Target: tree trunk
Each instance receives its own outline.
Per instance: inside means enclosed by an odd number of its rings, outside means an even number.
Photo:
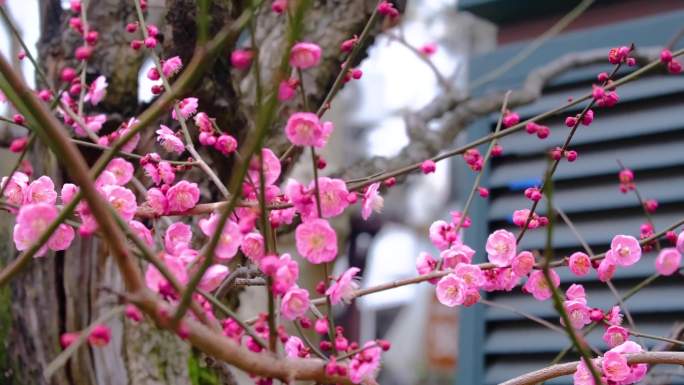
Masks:
[[[107,290],[124,291],[123,283],[106,247],[95,237],[84,238],[78,236],[66,252],[49,253],[33,261],[11,284],[11,329],[7,341],[12,370],[8,377],[0,376],[0,382],[27,385],[41,384],[118,385],[189,384],[188,363],[192,353],[187,344],[168,332],[161,332],[149,323],[134,326],[122,318],[107,322],[112,329],[112,341],[104,348],[81,347],[65,366],[49,379],[44,378],[43,370],[62,351],[59,342],[60,334],[82,330],[119,301]],[[138,75],[144,58],[129,47],[132,36],[124,31],[126,23],[137,20],[132,1],[108,0],[89,0],[88,20],[99,32],[100,39],[93,57],[88,63],[88,84],[99,74],[106,76],[109,85],[106,98],[95,110],[88,109],[87,113],[107,113],[108,119],[101,133],[109,133],[143,108],[138,102]],[[306,40],[318,42],[326,50],[322,65],[306,74],[307,89],[312,103],[320,103],[339,70],[343,57],[337,50],[341,42],[360,33],[376,2],[372,0],[318,0],[307,15]],[[232,70],[228,58],[233,47],[229,47],[193,93],[200,98],[200,108],[216,118],[219,125],[238,138],[244,138],[248,133],[253,107],[253,97],[239,90],[251,76]],[[50,81],[59,86],[59,72],[66,66],[77,67],[72,52],[82,41],[68,26],[69,13],[62,10],[60,0],[41,0],[41,37],[39,43],[39,60]],[[162,31],[164,55],[179,55],[187,64],[195,44],[194,23],[195,2],[188,0],[167,0],[168,15],[151,15]],[[266,4],[258,17],[256,37],[264,45],[260,62],[265,84],[269,83],[283,44],[285,17],[274,15]],[[69,181],[67,172],[41,143],[35,143],[29,156],[36,176],[49,175],[58,187]],[[215,0],[212,6],[212,31],[216,30],[241,14],[240,2]],[[283,150],[281,124],[288,110],[303,107],[292,104],[283,109],[279,123],[273,127],[272,144],[280,143],[278,150]],[[230,162],[214,153],[206,155],[222,177],[228,177]],[[210,363],[220,373],[221,383],[231,383],[230,373],[221,363]],[[93,150],[83,150],[87,160],[92,163],[100,153]],[[11,226],[5,226],[2,233],[11,240]],[[214,188],[204,184],[209,196]],[[18,254],[12,248],[8,253],[14,257]],[[10,255],[0,255],[5,263]],[[160,8],[150,6],[151,12]]]

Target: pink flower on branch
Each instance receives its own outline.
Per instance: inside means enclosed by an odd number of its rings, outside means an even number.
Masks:
[[[230,260],[236,255],[241,242],[242,242],[243,236],[237,223],[231,220],[227,220],[222,230],[215,252],[216,257],[221,260]],[[213,237],[217,229],[219,218],[219,214],[214,213],[207,219],[201,219],[198,224],[202,232],[209,237]]]
[[[334,230],[326,220],[322,219],[312,219],[299,225],[295,232],[296,247],[299,253],[308,261],[315,264],[325,263],[334,260],[337,254],[337,236]]]
[[[192,209],[196,205],[199,200],[200,194],[199,188],[196,183],[193,183],[183,180],[169,188],[165,195],[168,203],[168,210],[171,212],[183,212]]]
[[[310,300],[309,299],[309,292],[306,290],[295,286],[292,288],[283,296],[280,309],[281,309],[281,313],[287,320],[294,320],[305,315],[309,307]]]
[[[355,276],[361,270],[356,267],[351,267],[346,271],[336,280],[332,283],[325,293],[330,299],[333,305],[337,304],[343,301],[349,303],[352,298],[354,290],[358,289],[358,284],[355,280]]]
[[[321,122],[316,114],[308,112],[298,112],[291,115],[288,120],[285,127],[285,132],[287,137],[294,145],[303,146],[312,146],[317,148],[321,148],[325,146],[330,135],[334,128],[332,122]]]
[[[466,294],[468,287],[467,282],[453,273],[450,273],[439,280],[436,287],[436,294],[439,301],[446,306],[453,307],[461,305],[466,301]]]
[[[160,129],[156,131],[157,136],[157,140],[162,146],[166,151],[181,154],[185,151],[185,146],[182,140],[168,127],[164,125],[160,125]]]
[[[485,248],[488,254],[489,261],[497,266],[502,267],[509,266],[515,257],[516,255],[516,239],[514,234],[506,230],[496,230],[495,232],[489,235]]]
[[[301,42],[294,45],[291,50],[289,62],[293,68],[302,69],[306,69],[314,67],[320,63],[321,57],[321,49],[317,44],[306,42]]]
[[[552,295],[552,291],[547,280],[543,272],[539,270],[535,270],[530,275],[523,288],[528,292],[532,294],[535,299],[542,301],[549,299]],[[560,284],[560,279],[557,273],[552,268],[549,272],[551,277],[551,281],[554,287],[558,287]]]

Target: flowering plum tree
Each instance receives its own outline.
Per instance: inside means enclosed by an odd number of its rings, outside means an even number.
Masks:
[[[3,56],[0,60],[0,88],[13,116],[5,119],[25,132],[6,144],[20,159],[0,185],[1,206],[13,217],[11,247],[19,252],[1,268],[0,286],[13,285],[13,316],[21,331],[12,338],[14,358],[26,366],[15,370],[28,383],[185,383],[190,345],[230,381],[232,367],[248,373],[258,385],[299,380],[341,384],[374,384],[389,340],[351,341],[334,321],[331,310],[362,296],[424,281],[434,286],[437,299],[448,308],[488,302],[482,293],[519,288],[539,301],[553,301],[559,316],[558,325],[530,317],[545,326],[567,334],[583,360],[549,367],[512,379],[505,384],[530,384],[573,373],[575,384],[633,384],[643,379],[651,363],[684,364],[684,352],[646,352],[631,336],[661,339],[682,345],[682,341],[642,334],[622,324],[622,307],[593,308],[582,284],[561,281],[556,270],[567,268],[578,277],[595,270],[607,286],[616,270],[632,267],[647,249],[659,249],[654,269],[663,276],[680,272],[684,232],[676,233],[683,220],[657,233],[651,221],[642,226],[640,237],[613,233],[609,251],[595,255],[589,247],[555,259],[550,246],[543,253],[518,246],[527,231],[541,231],[554,219],[537,212],[559,163],[575,161],[579,155],[572,147],[573,135],[619,101],[619,87],[651,71],[681,73],[680,51],[639,49],[634,45],[564,57],[531,75],[524,89],[474,98],[449,91],[406,120],[419,129],[450,112],[450,120],[438,131],[443,140],[389,161],[384,171],[359,167],[370,174],[352,181],[337,174],[318,176],[327,164],[316,152],[325,148],[335,127],[323,118],[343,84],[363,78],[355,67],[372,37],[399,24],[401,12],[389,1],[350,1],[342,12],[335,1],[282,0],[241,2],[169,0],[166,21],[152,23],[147,1],[71,0],[65,12],[54,2],[43,1],[43,35],[39,61],[22,51],[35,65],[39,88],[31,90]],[[364,288],[356,281],[361,269],[353,267],[334,277],[327,270],[338,257],[341,240],[330,221],[358,205],[364,221],[383,208],[383,193],[407,173],[434,173],[440,161],[459,155],[477,176],[465,206],[447,220],[436,218],[426,235],[440,254],[436,257],[424,251],[416,257],[417,276]],[[523,191],[531,206],[511,212],[518,234],[501,228],[492,232],[484,245],[465,245],[460,235],[472,224],[468,212],[476,191],[484,200],[490,195],[480,178],[491,159],[504,152],[497,139],[522,130],[542,140],[550,135],[544,120],[579,105],[582,112],[564,118],[569,131],[563,145],[549,149],[549,166],[540,185]],[[608,59],[615,70],[597,75],[596,85],[557,108],[523,121],[511,108],[535,100],[547,80],[569,67]],[[238,278],[253,278],[267,287],[269,305],[253,320],[240,319],[222,289]],[[477,116],[497,111],[501,114],[495,132],[458,148],[448,149],[455,134]],[[155,64],[145,73],[155,97],[150,105],[138,106],[135,88],[143,56]],[[585,329],[604,326],[608,352],[594,352],[584,339]],[[304,264],[323,265],[325,273],[314,291],[301,286]],[[313,180],[284,180],[297,160],[311,165]],[[618,176],[622,193],[638,192],[633,171],[623,167]],[[293,231],[298,258],[278,249],[279,236]],[[84,315],[78,312],[96,304],[82,298],[106,291],[115,303],[96,303],[98,311]],[[438,46],[429,44],[413,50],[428,62]],[[641,200],[647,217],[659,206],[655,200]],[[320,341],[311,341],[301,328],[320,334]],[[488,263],[472,263],[476,252],[487,256]],[[323,13],[337,18],[329,25],[319,21]],[[618,78],[622,66],[636,67]],[[59,296],[63,310],[50,302]],[[485,154],[476,146],[490,143]],[[160,338],[157,329],[171,332]],[[86,355],[84,343],[94,351]]]

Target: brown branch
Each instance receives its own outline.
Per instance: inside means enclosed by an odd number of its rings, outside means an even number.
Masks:
[[[382,170],[391,170],[352,187],[359,188],[392,177],[397,177],[419,169],[423,160],[430,158],[436,162],[463,153],[467,150],[501,137],[509,135],[523,129],[528,122],[538,122],[567,110],[591,98],[591,93],[587,93],[557,108],[529,119],[507,129],[496,135],[490,135],[479,140],[441,154],[437,154],[452,143],[458,134],[476,119],[498,111],[506,92],[496,92],[479,98],[471,99],[457,91],[440,96],[418,111],[405,116],[407,133],[410,143],[395,156],[388,158],[380,157],[359,161],[354,165],[346,168],[345,177],[356,177]],[[548,82],[570,69],[605,61],[607,49],[598,49],[584,52],[567,54],[529,73],[521,88],[512,92],[509,101],[510,108],[528,104],[541,97],[543,89]],[[615,82],[605,89],[611,89],[634,80],[640,75],[653,69],[659,65],[659,48],[643,48],[632,54],[639,62],[650,61],[650,63]],[[441,125],[434,129],[428,129],[428,123],[442,117]],[[672,55],[682,55],[681,49]]]
[[[519,376],[513,379],[504,382],[498,385],[529,385],[534,384],[574,373],[579,361],[555,365]],[[667,364],[684,365],[684,352],[646,352],[627,355],[627,360],[629,364],[641,363],[652,364]]]

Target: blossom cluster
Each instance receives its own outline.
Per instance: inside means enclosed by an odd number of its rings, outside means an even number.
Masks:
[[[377,376],[382,353],[391,347],[387,341],[350,342],[341,326],[334,327],[329,315],[320,315],[311,291],[299,285],[302,262],[321,266],[337,261],[340,240],[331,220],[344,214],[358,203],[361,217],[366,220],[384,207],[380,190],[395,185],[396,178],[375,179],[359,187],[335,177],[321,176],[309,181],[288,180],[282,183],[284,167],[275,151],[264,146],[245,160],[235,154],[240,144],[201,108],[199,97],[190,96],[177,100],[154,131],[156,143],[167,157],[183,157],[187,150],[193,157],[172,161],[151,150],[139,155],[140,133],[135,131],[140,122],[133,116],[105,135],[99,136],[107,120],[106,114],[89,114],[89,110],[105,100],[108,83],[103,75],[86,84],[85,72],[66,66],[59,74],[65,90],[58,98],[57,112],[76,137],[89,139],[92,145],[107,149],[126,136],[120,156],[112,159],[95,181],[96,190],[126,225],[133,238],[137,238],[153,251],[156,261],[144,265],[144,284],[171,310],[182,306],[183,289],[197,278],[200,291],[190,293],[208,319],[217,320],[211,301],[200,292],[215,293],[229,280],[229,263],[240,254],[266,280],[281,320],[291,321],[322,336],[318,348],[326,353],[325,374],[346,377],[356,385]],[[461,233],[473,223],[466,210],[452,212],[449,220],[436,220],[429,226],[428,238],[439,254],[420,252],[415,265],[419,276],[434,286],[437,300],[448,307],[471,306],[479,302],[483,292],[521,290],[541,302],[557,296],[561,281],[554,268],[566,265],[575,276],[584,276],[595,270],[600,281],[608,282],[618,269],[633,266],[653,247],[655,230],[649,222],[640,227],[640,238],[621,234],[613,236],[608,251],[595,257],[579,250],[558,262],[542,264],[536,250],[522,250],[519,242],[524,232],[546,226],[550,219],[534,211],[544,196],[544,184],[525,189],[524,195],[534,206],[511,212],[512,224],[522,229],[519,236],[502,227],[489,234],[483,247],[488,263],[476,264],[477,250],[465,243]],[[80,200],[80,186],[64,182],[59,190],[49,175],[32,179],[32,174],[18,170],[0,181],[5,208],[16,216],[12,239],[18,251],[28,250],[46,234],[51,234],[34,256],[67,249],[78,235],[85,238],[99,233],[98,224],[87,202]],[[579,330],[593,323],[606,326],[603,338],[611,349],[592,362],[610,384],[626,385],[641,381],[648,368],[646,364],[628,364],[626,355],[643,351],[640,346],[629,340],[630,331],[622,325],[621,309],[616,306],[606,311],[590,307],[583,285],[570,284],[561,303],[571,328]],[[216,151],[243,164],[245,176],[236,195],[240,203],[231,211],[194,210],[209,198],[200,181],[191,181],[189,172],[196,164],[206,165],[193,146],[195,138],[206,151]],[[254,353],[268,350],[262,341],[277,336],[289,358],[308,358],[319,350],[304,339],[287,333],[284,322],[273,325],[274,314],[261,313],[250,328],[230,317],[220,320],[223,335]],[[312,151],[314,170],[325,168],[325,161],[315,151],[326,147],[336,127],[303,105],[300,110],[289,111],[281,132],[293,148]],[[312,42],[296,42],[289,51],[288,60],[292,72],[276,82],[278,101],[292,100],[299,92],[306,101],[303,72],[317,68],[325,57],[322,48]],[[315,287],[316,294],[335,306],[352,302],[359,294],[359,269],[352,266],[337,276],[327,276]],[[84,40],[73,56],[86,63],[91,58],[99,35],[87,22],[80,0],[72,0],[69,26]],[[680,269],[684,244],[684,232],[666,234],[672,245],[659,250],[654,269],[661,275],[673,275]],[[179,56],[161,59],[154,55],[157,64],[146,72],[155,96],[167,91],[170,80],[184,69]],[[141,20],[126,24],[126,31],[134,35],[130,48],[154,53],[161,37],[158,28]],[[551,129],[534,121],[522,122],[518,112],[505,111],[500,121],[504,129],[524,128],[527,133],[545,140]],[[592,105],[605,108],[620,102],[616,91],[610,89],[610,75],[602,73],[592,91]],[[489,155],[501,156],[504,148],[495,143],[485,157],[474,147],[463,152],[464,163],[475,172],[482,172]],[[256,65],[254,51],[249,46],[233,50],[229,59],[234,70],[246,71]],[[293,227],[296,253],[279,252],[275,246],[276,230]],[[93,325],[86,339],[94,348],[108,344],[112,334],[106,325]],[[565,117],[565,125],[573,130],[593,123],[595,111],[587,107],[582,113]],[[628,46],[610,50],[609,63],[637,65]],[[565,146],[550,149],[552,160],[574,162],[579,155]],[[594,384],[587,361],[580,363],[575,374],[575,385]],[[625,167],[619,173],[621,192],[636,191],[633,172]],[[391,2],[381,1],[376,11],[392,22],[400,15]],[[666,49],[659,58],[671,73],[681,72],[681,66]],[[427,175],[436,171],[435,158],[424,160],[414,167]],[[133,322],[143,321],[142,312],[130,303],[124,313]],[[360,41],[356,35],[341,44],[340,52],[352,52]],[[80,337],[78,332],[63,333],[60,343],[66,348]],[[67,224],[56,221],[72,202],[76,207]],[[271,9],[280,15],[288,8],[287,0],[274,0]],[[426,58],[437,51],[434,44],[426,44],[418,51]],[[351,68],[344,75],[344,81],[361,78],[361,70]],[[648,200],[642,203],[648,214],[658,209],[658,201]],[[146,178],[138,180],[131,157],[136,158]],[[28,140],[21,138],[12,143],[13,150],[22,151]],[[45,103],[56,97],[46,89],[38,94]],[[182,339],[188,336],[181,319],[176,331]],[[475,186],[481,197],[487,198],[491,192],[483,186]],[[23,126],[24,117],[17,113],[12,121]],[[210,179],[221,179],[199,166]],[[256,378],[257,384],[269,384],[269,379]],[[147,2],[139,0],[136,4],[144,10]]]

